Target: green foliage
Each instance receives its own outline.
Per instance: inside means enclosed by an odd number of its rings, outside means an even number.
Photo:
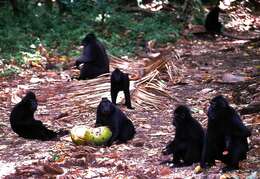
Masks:
[[[106,46],[109,53],[117,56],[130,55],[134,54],[136,49],[144,46],[145,42],[151,40],[155,40],[160,43],[173,42],[179,37],[179,33],[183,24],[175,19],[176,15],[168,12],[155,12],[147,15],[142,12],[127,12],[120,9],[125,7],[120,5],[117,1],[110,1],[109,4],[106,0],[88,1],[75,1],[72,3],[68,0],[61,1],[70,8],[70,12],[60,15],[57,4],[51,8],[47,8],[44,4],[38,4],[34,1],[21,1],[23,13],[18,17],[13,15],[11,6],[9,5],[0,8],[0,59],[4,59],[4,63],[9,63],[10,59],[15,59],[17,64],[21,64],[25,63],[23,56],[24,52],[35,54],[35,49],[30,48],[31,45],[37,46],[41,43],[50,50],[59,54],[69,55],[73,56],[80,53],[76,49],[80,44],[82,38],[89,32],[95,32],[98,37]],[[13,70],[8,70],[8,73]]]
[[[143,19],[141,23],[139,22],[134,26],[130,27],[135,31],[144,33],[144,39],[147,41],[155,39],[160,43],[173,42],[179,37],[179,31],[181,27],[181,24],[173,21],[173,17],[170,16],[170,14],[162,13],[156,13],[154,16]]]
[[[155,13],[150,16],[143,16],[139,14],[130,14],[123,12],[117,12],[119,11],[111,13],[109,18],[105,22],[105,31],[113,33],[106,36],[106,43],[109,50],[112,54],[121,56],[126,55],[132,55],[138,47],[142,46],[144,47],[145,42],[151,40],[155,40],[160,43],[173,42],[178,39],[182,24],[174,20],[174,16],[165,12],[164,13],[158,12]]]
[[[200,0],[194,0],[193,7],[193,19],[192,19],[194,24],[202,24],[200,25],[204,24],[204,11],[202,7],[202,4]]]
[[[11,66],[5,69],[0,71],[0,77],[4,77],[19,73],[20,70],[17,68]]]

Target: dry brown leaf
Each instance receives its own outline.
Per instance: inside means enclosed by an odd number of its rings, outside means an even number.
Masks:
[[[164,167],[160,169],[159,172],[160,176],[166,176],[171,174],[172,173],[172,169],[171,169],[168,167]]]

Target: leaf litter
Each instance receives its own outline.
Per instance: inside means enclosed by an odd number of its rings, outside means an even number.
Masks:
[[[136,127],[137,133],[134,139],[126,144],[114,145],[110,147],[84,146],[77,146],[72,143],[70,137],[66,136],[57,141],[40,142],[35,140],[26,140],[18,137],[11,130],[9,120],[10,110],[20,99],[27,90],[32,90],[36,92],[39,103],[39,107],[36,113],[36,118],[41,120],[52,129],[63,128],[70,129],[75,125],[94,126],[96,108],[101,98],[105,96],[109,97],[110,81],[108,73],[94,80],[76,81],[69,78],[79,72],[73,69],[58,71],[43,70],[37,66],[24,71],[20,75],[1,80],[0,98],[2,102],[0,106],[1,119],[0,124],[0,130],[2,138],[0,142],[0,176],[5,178],[24,177],[42,178],[58,176],[60,178],[188,178],[202,178],[206,177],[219,178],[241,177],[242,178],[259,176],[259,153],[259,121],[260,115],[256,113],[242,116],[244,123],[254,130],[250,142],[251,149],[248,154],[248,159],[241,162],[241,169],[225,176],[219,171],[223,165],[220,161],[215,166],[201,174],[195,174],[194,170],[197,164],[182,168],[171,168],[166,165],[160,165],[161,161],[172,158],[169,156],[162,156],[161,152],[166,143],[174,137],[174,128],[171,124],[172,110],[179,104],[186,104],[190,106],[193,112],[193,116],[206,127],[207,121],[206,112],[209,100],[217,94],[221,93],[228,97],[237,110],[241,108],[246,104],[242,102],[258,99],[253,97],[259,93],[259,78],[254,76],[255,60],[260,58],[259,50],[250,47],[251,55],[244,55],[245,45],[237,43],[230,43],[226,40],[216,41],[189,41],[182,39],[174,45],[158,50],[157,55],[150,58],[122,59],[111,56],[111,69],[118,67],[130,74],[132,99],[135,110],[129,110],[123,106],[123,96],[118,100],[119,106],[133,122]],[[237,100],[235,91],[238,87],[245,95],[244,99]],[[230,75],[222,82],[224,74],[232,74],[232,79],[240,79],[229,81]],[[249,91],[248,86],[255,84],[256,89]],[[226,46],[232,50],[226,51],[221,50]],[[199,50],[208,48],[207,51]]]

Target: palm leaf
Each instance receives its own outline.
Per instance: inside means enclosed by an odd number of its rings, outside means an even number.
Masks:
[[[135,80],[131,80],[130,84],[130,88],[132,99],[131,99],[134,106],[138,107],[147,108],[162,108],[166,106],[161,104],[161,100],[178,100],[171,95],[168,84],[173,84],[177,81],[183,80],[177,62],[175,65],[174,61],[178,62],[178,55],[175,55],[174,58],[165,57],[161,56],[160,58],[153,59],[149,61],[146,65],[140,68],[143,64],[142,60],[136,61],[131,61],[127,59],[122,59],[115,57],[111,57],[111,72],[114,68],[118,68],[125,72],[130,73],[130,76],[139,70],[143,70],[141,74],[140,79]],[[82,105],[96,108],[100,101],[101,97],[108,97],[110,100],[110,76],[106,74],[94,79],[82,81],[72,81],[71,87],[81,90],[76,90],[68,94],[68,96],[74,103],[78,103]],[[119,94],[119,98],[117,102],[120,103],[124,100],[123,94]]]

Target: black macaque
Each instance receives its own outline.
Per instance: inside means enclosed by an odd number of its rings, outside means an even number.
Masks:
[[[215,34],[234,39],[245,40],[258,41],[260,40],[260,36],[254,37],[246,37],[234,35],[230,33],[225,32],[223,26],[219,20],[219,14],[221,11],[221,9],[217,6],[216,5],[213,9],[212,8],[208,14],[207,14],[204,26],[205,26],[206,32],[212,35],[216,35]]]
[[[82,44],[84,47],[82,55],[77,59],[75,64],[78,69],[80,69],[80,73],[79,80],[92,79],[100,75],[105,73],[109,73],[109,59],[106,52],[105,48],[101,42],[99,42],[95,35],[92,33],[86,35],[86,37],[82,40]],[[83,65],[81,68],[79,67],[82,63]]]
[[[34,113],[37,109],[38,104],[37,101],[35,94],[32,92],[28,92],[25,97],[22,98],[22,101],[15,105],[11,112],[10,119],[11,126],[12,130],[16,133],[21,137],[31,139],[36,139],[44,141],[53,139],[68,134],[68,131],[65,131],[55,132],[46,128],[41,121],[37,120],[34,119]]]
[[[102,98],[102,99],[97,109],[96,120],[96,127],[101,126],[105,126],[109,127],[112,132],[112,135],[108,142],[104,145],[109,146],[111,146],[114,141],[116,141],[119,143],[125,143],[133,138],[136,132],[133,124],[130,119],[127,118],[126,115],[111,102],[106,98]]]
[[[245,127],[240,118],[237,112],[231,107],[226,99],[221,95],[215,97],[210,101],[210,105],[208,109],[208,125],[206,134],[203,148],[202,157],[200,164],[202,168],[205,168],[207,165],[210,166],[215,164],[215,159],[220,160],[226,164],[226,167],[222,168],[223,172],[232,170],[239,169],[239,161],[245,159],[246,159],[246,154],[249,149],[247,139],[251,135],[251,131]],[[222,153],[227,149],[227,154]]]
[[[111,79],[111,93],[112,103],[116,105],[116,99],[119,91],[123,91],[125,96],[125,105],[130,109],[134,109],[131,105],[130,93],[129,88],[129,83],[130,85],[128,74],[122,72],[117,68],[112,72]]]
[[[174,140],[169,143],[163,151],[162,153],[165,155],[173,154],[173,160],[169,162],[174,163],[173,167],[180,167],[192,165],[194,163],[199,162],[201,158],[201,154],[203,146],[204,132],[202,127],[192,116],[190,110],[187,106],[183,105],[179,105],[175,110],[172,124],[174,125],[176,129],[175,136]],[[170,161],[165,161],[161,163],[166,163]]]
[[[206,17],[205,24],[206,31],[213,34],[219,34],[221,33],[222,25],[220,21],[219,23],[219,18],[220,8],[217,6],[215,7],[211,10],[210,11],[207,15]]]

